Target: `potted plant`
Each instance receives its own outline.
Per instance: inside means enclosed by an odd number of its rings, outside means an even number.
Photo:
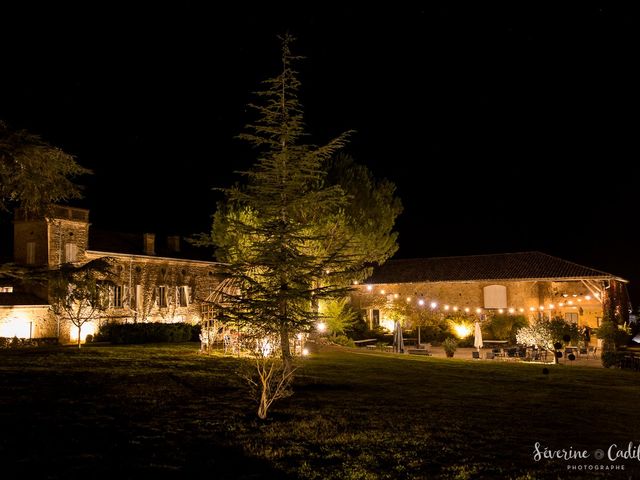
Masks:
[[[445,340],[442,344],[447,357],[453,357],[458,345],[456,340],[454,338],[450,337],[445,339]]]

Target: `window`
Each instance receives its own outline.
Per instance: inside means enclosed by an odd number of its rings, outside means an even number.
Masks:
[[[11,286],[3,286],[1,287],[0,288],[0,293],[12,293],[13,291],[13,287]]]
[[[578,313],[565,313],[565,321],[569,323],[577,324],[578,322]]]
[[[181,286],[178,288],[179,306],[184,307],[188,307],[190,302],[190,287],[186,286]]]
[[[483,288],[484,295],[484,309],[494,309],[507,308],[507,290],[505,286],[499,285],[490,285]]]
[[[161,308],[167,308],[168,304],[167,291],[167,287],[165,286],[159,286],[157,289],[158,294],[157,299],[157,303],[160,309]]]
[[[111,304],[112,308],[121,308],[123,307],[122,298],[122,286],[118,285],[115,285],[111,287]]]
[[[379,327],[380,323],[380,311],[377,309],[372,309],[371,312],[371,328]]]
[[[143,309],[144,304],[143,295],[143,290],[142,285],[136,285],[135,288],[135,296],[133,297],[134,303],[135,304],[131,306],[138,311],[142,311]]]
[[[36,243],[34,242],[27,242],[26,247],[26,264],[30,265],[34,265],[36,262]]]
[[[77,261],[77,245],[73,243],[66,243],[65,246],[65,262],[68,263],[72,263]]]

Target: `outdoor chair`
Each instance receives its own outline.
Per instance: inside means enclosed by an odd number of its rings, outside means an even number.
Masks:
[[[486,352],[486,359],[494,359],[495,357],[495,356],[494,352]]]
[[[480,352],[478,351],[472,351],[472,358],[475,359],[480,359]]]

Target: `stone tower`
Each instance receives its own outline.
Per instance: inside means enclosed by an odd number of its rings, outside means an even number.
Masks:
[[[30,217],[20,210],[16,211],[14,222],[14,261],[19,264],[56,266],[65,263],[84,262],[88,243],[89,211],[85,209],[56,206],[47,218]]]

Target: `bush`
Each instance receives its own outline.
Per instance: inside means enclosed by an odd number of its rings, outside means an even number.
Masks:
[[[523,315],[513,315],[497,314],[492,316],[486,327],[487,338],[492,338],[498,340],[509,340],[514,344],[516,333],[520,328],[528,326],[528,321]]]
[[[6,337],[0,337],[0,349],[13,348],[38,347],[43,346],[58,345],[59,343],[58,338],[54,337],[32,338],[33,339],[22,338],[12,337],[14,338]]]
[[[94,339],[96,341],[104,341],[116,344],[168,343],[195,341],[199,340],[200,326],[186,323],[175,323],[169,324],[156,322],[154,323],[135,323],[131,324],[109,323],[102,325],[99,332]]]
[[[450,337],[444,341],[442,345],[447,356],[453,356],[458,346],[457,342],[454,338]]]
[[[608,352],[602,352],[601,356],[601,360],[603,367],[607,368],[614,367],[621,367],[622,360],[625,352],[607,351]]]
[[[355,344],[353,340],[349,338],[344,335],[339,335],[331,338],[331,341],[336,344],[347,347],[355,347]]]

